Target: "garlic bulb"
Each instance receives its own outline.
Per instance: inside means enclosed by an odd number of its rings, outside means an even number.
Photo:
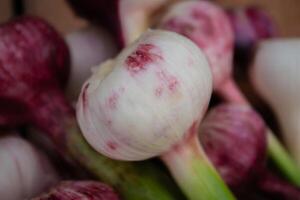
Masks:
[[[284,139],[290,151],[300,166],[300,129],[298,121],[299,115],[298,107],[299,107],[300,98],[298,94],[300,85],[299,77],[300,73],[300,39],[273,39],[262,42],[259,46],[251,72],[251,79],[255,87],[262,97],[271,105],[279,119],[283,132]]]
[[[209,199],[235,199],[205,155],[200,145],[197,135],[197,130],[208,105],[212,89],[212,79],[210,69],[204,55],[197,46],[188,39],[175,33],[164,31],[148,31],[119,54],[116,59],[108,61],[97,69],[89,80],[84,84],[77,106],[77,117],[84,136],[87,140],[96,150],[110,158],[129,161],[142,160],[156,156],[160,156],[167,166],[187,197],[192,200]]]
[[[39,152],[29,143],[19,137],[15,136],[7,136],[0,139],[0,159],[1,163],[0,176],[0,189],[1,199],[10,200],[21,200],[30,198],[42,192],[47,189],[58,181],[58,177],[54,170],[45,156]]]
[[[91,67],[95,66],[112,57],[116,54],[117,50],[117,46],[114,42],[110,35],[103,30],[99,28],[94,27],[90,25],[90,26],[84,28],[69,34],[65,37],[67,43],[69,47],[71,59],[71,71],[70,78],[67,89],[67,94],[69,98],[74,101],[78,98],[81,88],[84,82],[91,74]]]
[[[203,1],[183,1],[175,4],[171,7],[162,19],[160,23],[160,28],[176,32],[187,37],[197,44],[203,51],[207,57],[212,71],[214,90],[223,86],[221,85],[231,77],[233,53],[234,35],[230,22],[225,12],[218,6],[211,2]]]
[[[190,39],[201,48],[207,57],[212,71],[214,92],[221,96],[225,101],[238,104],[249,105],[248,101],[237,85],[232,75],[233,63],[232,65],[233,45],[234,42],[233,37],[234,34],[228,17],[221,7],[208,1],[183,1],[173,5],[163,19],[159,27],[184,35]],[[268,139],[268,149],[270,157],[276,164],[281,171],[291,180],[300,185],[300,175],[299,170],[290,156],[282,146],[278,140],[273,134],[271,130],[269,130]]]
[[[186,131],[195,121],[200,121],[199,116],[203,114],[208,104],[211,92],[211,76],[208,65],[202,52],[189,40],[174,33],[159,31],[148,31],[139,40],[123,51],[115,60],[107,62],[98,68],[84,86],[79,100],[77,116],[84,135],[93,147],[100,152],[112,158],[123,160],[141,160],[156,156],[167,151],[175,144],[182,140]]]

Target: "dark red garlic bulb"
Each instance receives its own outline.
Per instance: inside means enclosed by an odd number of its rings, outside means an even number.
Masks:
[[[206,153],[226,183],[235,191],[239,193],[248,191],[254,187],[256,190],[276,199],[284,199],[289,200],[300,199],[300,190],[286,181],[278,177],[266,167],[266,158],[267,150],[266,146],[267,130],[262,118],[250,107],[245,105],[223,104],[212,109],[204,120],[201,126],[200,140]]]
[[[37,92],[46,89],[51,85],[55,85],[62,87],[66,84],[69,73],[69,51],[63,39],[48,23],[37,17],[25,16],[6,23],[0,26],[0,78],[1,82],[0,89],[0,125],[14,125],[22,123],[29,118],[26,114],[27,107],[19,103],[25,100],[34,99],[34,95],[31,88],[26,86],[30,84]],[[57,77],[57,81],[53,84],[52,77]],[[18,84],[18,87],[12,87],[12,83]],[[24,83],[17,83],[19,81]]]
[[[276,24],[269,14],[264,10],[258,7],[250,6],[251,7],[236,8],[227,10],[227,13],[231,21],[234,32],[235,38],[235,59],[242,65],[247,65],[252,59],[252,55],[255,47],[258,42],[264,39],[275,37],[278,33]]]

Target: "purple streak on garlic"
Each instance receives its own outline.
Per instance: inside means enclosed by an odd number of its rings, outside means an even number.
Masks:
[[[233,188],[238,188],[258,178],[255,176],[264,168],[266,156],[266,127],[261,117],[250,107],[246,105],[226,104],[221,104],[210,111],[206,118],[202,122],[200,130],[200,139],[205,151],[212,162],[216,167],[227,184]]]
[[[77,199],[84,200],[119,200],[119,198],[115,191],[110,187],[109,186],[99,182],[93,181],[64,181],[50,191],[49,193],[33,199],[34,200],[73,200]]]
[[[213,81],[214,89],[218,87],[231,76],[232,68],[232,60],[233,54],[232,50],[233,46],[233,32],[228,18],[221,8],[211,2],[203,1],[185,1],[174,4],[163,18],[160,24],[161,28],[179,33],[187,37],[197,44],[204,52],[210,64],[213,76]]]
[[[260,94],[272,107],[276,113],[280,122],[280,124],[283,130],[283,136],[288,147],[294,157],[300,166],[300,148],[299,141],[300,143],[299,113],[298,109],[300,100],[299,94],[300,80],[299,82],[300,67],[300,41],[297,37],[293,39],[274,39],[265,41],[260,44],[251,71],[251,79],[256,89]]]
[[[99,67],[85,84],[78,102],[77,117],[85,137],[96,150],[112,158],[123,160],[142,160],[159,155],[167,151],[186,136],[184,134],[194,122],[199,121],[208,104],[211,91],[211,76],[208,64],[202,52],[189,40],[174,33],[163,31],[148,31],[137,41],[123,51],[115,60],[111,60]]]
[[[81,29],[69,34],[65,38],[70,50],[71,62],[71,70],[70,79],[67,88],[67,93],[69,98],[73,101],[77,100],[80,93],[80,89],[85,81],[91,74],[91,68],[99,64],[115,55],[117,51],[117,47],[110,35],[103,30],[92,26],[88,26],[88,27]]]
[[[17,136],[8,136],[0,138],[0,160],[1,164],[0,173],[0,189],[1,199],[10,200],[28,199],[42,192],[52,186],[58,181],[58,177],[56,173],[45,156],[31,145],[31,144]]]

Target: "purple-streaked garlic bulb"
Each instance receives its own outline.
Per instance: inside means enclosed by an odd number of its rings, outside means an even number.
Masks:
[[[274,39],[265,41],[260,44],[256,54],[253,66],[251,68],[251,80],[259,94],[269,103],[275,112],[280,122],[283,132],[284,139],[290,151],[300,166],[300,142],[299,114],[298,108],[299,106],[300,98],[298,94],[300,85],[299,77],[300,73],[300,39],[296,38],[292,39]]]
[[[255,188],[260,191],[269,196],[278,197],[281,199],[300,199],[300,188],[297,188],[274,174],[266,168],[266,160],[267,150],[266,146],[267,134],[267,128],[259,114],[254,111],[251,107],[245,105],[229,104],[222,104],[213,108],[202,122],[200,130],[200,140],[208,156],[227,184],[238,193],[244,193],[250,189]]]
[[[227,104],[221,104],[221,105],[214,107],[208,114],[201,124],[200,133],[200,139],[205,151],[210,159],[216,167],[227,184],[232,187],[238,187],[257,178],[257,175],[264,166],[266,157],[266,127],[261,117],[250,107],[245,105]]]
[[[217,5],[208,1],[185,1],[174,4],[162,19],[160,26],[161,28],[176,32],[185,36],[192,40],[199,47],[203,50],[210,64],[212,72],[214,92],[221,96],[225,101],[240,104],[249,105],[248,101],[237,85],[232,75],[232,60],[234,39],[233,36],[234,35],[230,21],[224,10]],[[285,174],[289,178],[300,185],[300,174],[298,169],[294,162],[275,136],[273,134],[271,130],[269,130],[270,133],[268,137],[268,149],[270,153],[270,157],[274,160],[276,164]],[[294,181],[298,179],[299,181]]]
[[[169,168],[174,177],[185,193],[191,199],[198,199],[201,195],[205,199],[217,199],[221,197],[225,199],[235,199],[233,197],[203,153],[197,137],[197,129],[209,102],[212,88],[212,82],[210,69],[204,55],[196,45],[186,38],[175,33],[164,31],[148,31],[137,40],[125,49],[113,60],[108,61],[98,68],[91,77],[84,85],[77,106],[77,116],[80,126],[87,141],[99,152],[113,159],[132,161],[143,160],[159,155]]]
[[[65,181],[63,182],[62,182],[58,185],[56,187],[52,188],[50,192],[46,194],[44,194],[39,197],[34,198],[33,200],[78,200],[119,200],[118,194],[109,186],[100,182],[92,181]]]
[[[252,55],[254,48],[259,41],[263,39],[271,38],[277,35],[277,29],[275,23],[265,10],[253,6],[249,6],[251,7],[246,7],[230,9],[227,12],[232,24],[234,32],[235,38],[236,58],[242,61],[242,59],[249,61],[251,60]],[[244,62],[240,64],[249,64]]]
[[[66,44],[63,39],[52,26],[45,21],[37,17],[27,16],[23,16],[0,25],[0,77],[1,82],[0,87],[0,126],[10,126],[19,125],[26,122],[28,120],[27,109],[25,105],[21,105],[20,101],[24,100],[26,96],[35,96],[24,85],[16,87],[17,89],[10,89],[11,83],[7,83],[5,80],[9,78],[15,82],[18,79],[28,83],[38,90],[47,87],[49,84],[49,76],[53,76],[57,77],[57,83],[61,88],[65,86],[68,79],[70,69],[69,62],[69,52]],[[18,100],[10,97],[16,94],[20,95],[22,99]],[[27,70],[22,72],[19,68],[15,67],[15,65],[23,66],[20,68],[26,68]],[[39,80],[44,79],[42,84],[34,81],[34,77]],[[11,72],[5,68],[14,69]],[[10,95],[4,95],[4,93],[8,94]]]
[[[233,50],[232,52],[234,35],[228,18],[221,8],[211,2],[203,1],[184,1],[173,4],[160,22],[160,28],[176,32],[187,37],[197,44],[203,51],[207,57],[208,61],[209,61],[213,76],[213,85],[215,90],[219,88],[231,77]]]
[[[117,47],[115,43],[109,34],[104,30],[93,26],[89,26],[82,29],[76,31],[69,34],[65,37],[67,43],[69,47],[71,59],[71,68],[70,79],[67,88],[67,94],[69,98],[73,101],[77,100],[80,93],[80,89],[85,81],[91,74],[91,68],[96,65],[98,65],[109,58],[113,57],[117,52]]]
[[[136,42],[121,52],[117,58],[107,62],[95,69],[93,74],[83,87],[78,103],[77,116],[84,135],[94,148],[112,158],[124,160],[141,160],[153,157],[168,151],[175,144],[182,140],[186,131],[191,127],[198,124],[207,108],[211,93],[211,74],[205,58],[202,52],[188,40],[173,33],[161,31],[149,31]]]
[[[15,135],[0,137],[0,161],[1,165],[0,170],[0,189],[1,199],[10,200],[16,200],[27,199],[33,197],[46,190],[50,187],[54,185],[58,180],[58,176],[48,160],[45,155],[40,152],[28,142],[21,138]]]

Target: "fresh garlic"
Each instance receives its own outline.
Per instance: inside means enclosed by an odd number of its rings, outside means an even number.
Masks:
[[[29,143],[19,137],[13,135],[0,138],[0,159],[1,163],[0,176],[0,189],[1,199],[10,200],[21,200],[30,198],[42,192],[47,189],[58,181],[58,177],[54,170],[45,156],[39,152]]]
[[[138,40],[122,51],[116,59],[107,62],[98,68],[90,79],[84,84],[77,106],[77,117],[84,135],[89,143],[99,152],[113,159],[132,161],[144,160],[159,155],[169,168],[174,177],[185,193],[191,199],[230,199],[234,198],[206,157],[197,138],[197,129],[207,108],[212,90],[212,78],[208,63],[204,55],[196,45],[186,38],[175,33],[164,31],[147,31]]]
[[[238,104],[249,105],[248,101],[237,85],[232,75],[232,70],[233,66],[232,62],[233,50],[233,36],[234,34],[228,17],[221,7],[209,1],[184,1],[173,5],[163,19],[159,27],[184,35],[190,39],[201,48],[207,57],[212,71],[214,92],[221,96],[225,101]],[[268,141],[268,149],[270,157],[284,174],[288,178],[300,186],[300,175],[299,170],[294,162],[270,129],[269,128]]]
[[[218,6],[211,2],[203,1],[182,1],[173,5],[163,17],[160,23],[160,28],[167,30],[176,32],[187,37],[200,47],[206,55],[211,67],[213,78],[213,85],[214,89],[218,89],[230,78],[232,70],[233,46],[234,34],[228,18],[223,10]]]
[[[298,108],[300,100],[299,94],[300,80],[299,82],[300,68],[300,39],[293,38],[295,39],[278,39],[266,40],[260,44],[251,71],[251,80],[257,90],[260,94],[272,107],[276,113],[280,122],[280,124],[283,130],[283,136],[288,147],[293,156],[297,161],[297,162],[300,167],[300,140],[299,113]]]
[[[101,66],[85,84],[78,105],[78,119],[84,135],[96,150],[112,158],[123,160],[141,160],[156,156],[169,150],[174,144],[179,142],[184,136],[185,131],[190,127],[195,120],[200,121],[199,116],[203,114],[208,104],[211,92],[211,76],[207,62],[199,49],[188,40],[175,34],[159,31],[148,31],[141,39],[126,49],[113,61],[108,62]]]

